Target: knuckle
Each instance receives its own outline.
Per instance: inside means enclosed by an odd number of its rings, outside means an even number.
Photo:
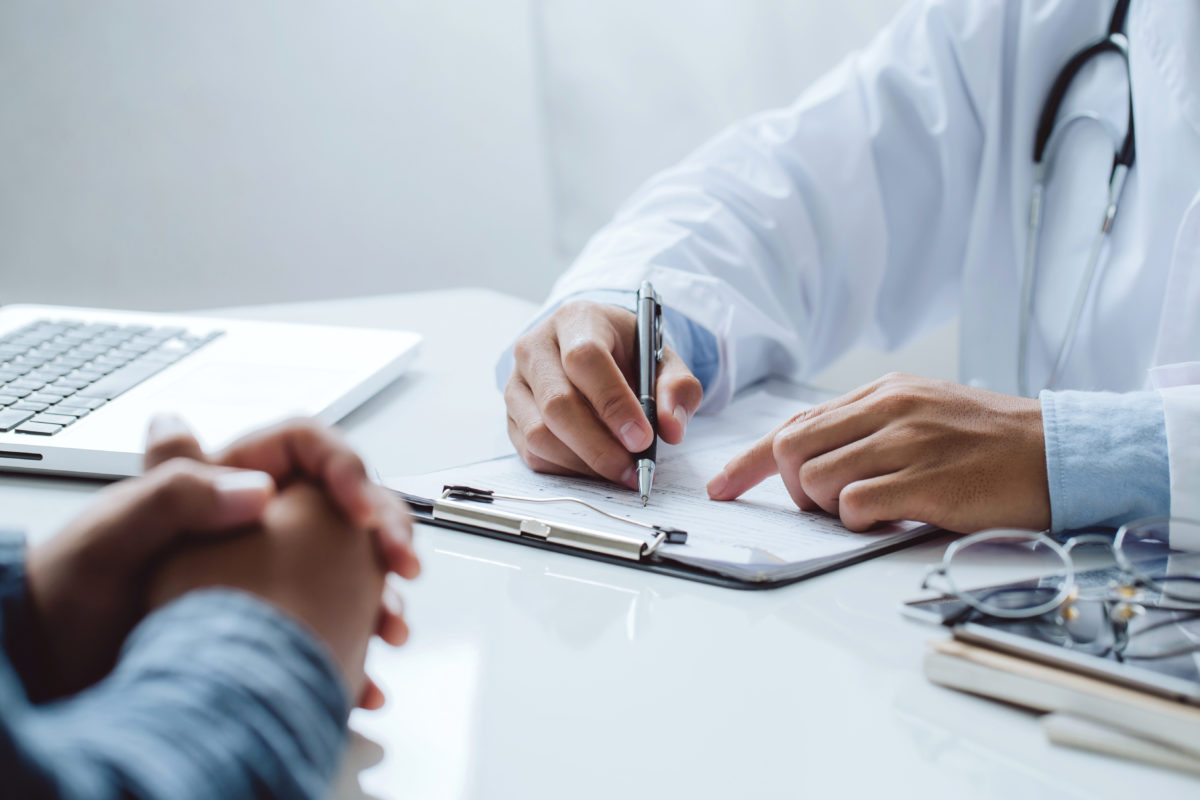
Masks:
[[[852,483],[842,489],[838,496],[839,509],[844,513],[848,513],[857,518],[869,517],[877,506],[879,502],[879,493],[877,489],[860,483]]]
[[[676,377],[672,382],[671,390],[674,396],[686,405],[690,406],[693,411],[703,396],[703,387],[699,380],[690,373]]]
[[[281,424],[281,429],[288,432],[301,435],[313,435],[325,429],[318,421],[311,417],[305,416],[296,416],[288,419]]]
[[[772,442],[772,455],[776,464],[781,471],[793,472],[799,470],[800,460],[797,447],[800,436],[795,426],[790,426],[776,434]]]
[[[629,399],[625,394],[618,392],[612,392],[597,401],[595,405],[596,412],[604,419],[615,419],[623,416],[629,412],[627,411]]]
[[[157,478],[151,490],[150,502],[159,513],[168,514],[176,512],[199,500],[211,498],[214,488],[197,473],[196,462],[181,458],[175,458],[163,464],[157,472]]]
[[[570,372],[575,373],[587,372],[597,367],[597,362],[602,360],[605,356],[607,351],[602,348],[599,343],[594,340],[586,338],[581,338],[571,342],[562,351],[562,362],[565,369]]]
[[[575,403],[574,393],[570,390],[556,387],[545,390],[541,396],[539,406],[547,417],[560,418],[566,415]]]
[[[909,382],[913,377],[906,373],[898,371],[891,371],[882,376],[879,381],[880,385],[887,386],[903,385]]]
[[[914,392],[898,386],[889,388],[876,394],[874,401],[876,410],[888,416],[901,416],[907,414],[919,404],[920,399]]]
[[[689,372],[680,378],[677,383],[678,391],[689,396],[695,396],[702,395],[703,391],[703,385],[697,377]]]
[[[528,363],[531,359],[533,351],[533,346],[536,339],[536,331],[532,331],[516,339],[514,346],[514,359],[518,365],[523,365]]]
[[[519,451],[524,445],[525,441],[522,428],[515,421],[511,416],[507,416],[507,431],[510,440]]]
[[[356,451],[347,446],[339,446],[334,453],[329,463],[329,472],[361,479],[366,477],[367,472],[365,463]]]
[[[523,382],[514,371],[506,383],[503,394],[506,405],[510,410],[516,405],[519,399],[521,386]]]
[[[543,420],[535,420],[522,427],[521,432],[527,448],[531,451],[545,453],[557,439]]]
[[[826,470],[819,460],[809,460],[800,465],[798,471],[799,478],[802,486],[809,494],[814,493],[809,489],[814,489],[823,484],[824,480],[828,474],[828,470]]]
[[[552,316],[553,318],[558,319],[572,318],[588,312],[597,306],[594,302],[583,300],[573,300],[565,303],[556,310]]]

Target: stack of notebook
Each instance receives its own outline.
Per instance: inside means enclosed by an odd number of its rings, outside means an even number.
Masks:
[[[1200,775],[1200,707],[1062,666],[1053,666],[1030,658],[955,639],[933,641],[924,663],[924,673],[933,683],[1046,713],[1040,717],[1041,727],[1051,742],[1135,760]]]

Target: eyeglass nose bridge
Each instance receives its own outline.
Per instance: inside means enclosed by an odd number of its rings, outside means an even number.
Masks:
[[[1115,555],[1114,540],[1108,536],[1101,534],[1082,534],[1071,538],[1063,545],[1064,551],[1069,555],[1080,545],[1099,545],[1103,546]]]

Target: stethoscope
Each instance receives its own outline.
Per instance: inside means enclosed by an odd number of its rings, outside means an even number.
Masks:
[[[1128,41],[1124,32],[1129,0],[1117,0],[1107,35],[1076,53],[1059,72],[1043,105],[1035,137],[1033,155],[1034,169],[1021,301],[1017,376],[1019,393],[1029,397],[1027,369],[1029,329],[1031,324],[1037,254],[1043,219],[1043,196],[1051,165],[1067,131],[1078,123],[1098,124],[1112,138],[1114,158],[1108,186],[1108,200],[1099,231],[1092,243],[1083,276],[1076,294],[1066,330],[1044,388],[1052,388],[1062,371],[1075,341],[1081,315],[1095,280],[1101,253],[1112,228],[1128,174],[1135,161],[1132,84],[1129,68]],[[1103,53],[1115,53],[1124,60],[1129,89],[1129,112],[1127,126],[1123,137],[1113,124],[1094,112],[1077,112],[1060,121],[1057,117],[1062,102],[1073,79],[1090,60]]]

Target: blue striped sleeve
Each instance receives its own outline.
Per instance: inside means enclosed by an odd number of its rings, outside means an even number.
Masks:
[[[221,797],[324,798],[342,751],[349,708],[348,696],[330,656],[301,625],[248,594],[215,588],[191,593],[148,616],[132,633],[113,672],[95,687],[60,702],[27,708],[13,721],[7,709],[5,722],[29,770],[37,770],[61,798],[178,798],[182,800]]]

